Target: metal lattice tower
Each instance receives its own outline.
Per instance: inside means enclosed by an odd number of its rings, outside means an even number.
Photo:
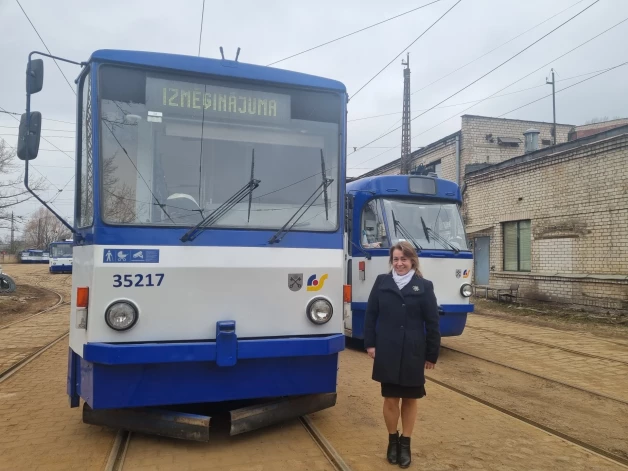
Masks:
[[[406,66],[403,71],[404,79],[403,109],[402,124],[401,164],[400,174],[407,174],[410,172],[411,148],[411,134],[410,111],[410,77],[409,54],[408,52],[407,59],[404,63],[403,59],[401,64]]]

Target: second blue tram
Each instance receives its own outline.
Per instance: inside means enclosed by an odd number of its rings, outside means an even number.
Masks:
[[[458,186],[454,182],[429,176],[398,175],[394,176],[378,176],[359,179],[347,184],[347,284],[351,285],[351,301],[345,304],[344,323],[345,335],[352,338],[363,339],[365,311],[369,294],[377,275],[390,271],[389,260],[389,248],[400,240],[406,240],[415,246],[419,257],[420,270],[425,278],[433,282],[439,308],[441,336],[457,336],[463,333],[468,313],[473,311],[474,306],[470,303],[473,256],[467,244],[463,222],[460,214],[461,196]]]

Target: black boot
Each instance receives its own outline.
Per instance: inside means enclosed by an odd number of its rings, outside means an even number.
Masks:
[[[389,442],[387,452],[387,459],[389,463],[393,464],[397,464],[398,455],[399,435],[397,431],[395,434],[389,434]]]
[[[399,446],[398,463],[401,468],[409,468],[411,461],[410,437],[406,437],[402,435],[399,439]]]

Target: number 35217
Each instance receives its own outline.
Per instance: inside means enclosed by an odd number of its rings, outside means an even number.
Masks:
[[[164,278],[164,274],[149,274],[145,275],[139,274],[127,274],[123,275],[115,274],[113,277],[113,288],[126,287],[151,287],[160,286]]]

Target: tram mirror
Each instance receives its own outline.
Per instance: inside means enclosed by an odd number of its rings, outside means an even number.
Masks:
[[[37,93],[41,90],[43,86],[44,70],[43,60],[41,59],[30,60],[30,72],[27,65],[27,84],[26,90],[28,94],[33,94]]]
[[[20,122],[19,129],[17,152],[18,157],[22,160],[32,160],[37,157],[40,143],[41,125],[42,116],[40,112],[31,112],[30,124],[29,122],[28,124],[27,113],[22,114]]]

